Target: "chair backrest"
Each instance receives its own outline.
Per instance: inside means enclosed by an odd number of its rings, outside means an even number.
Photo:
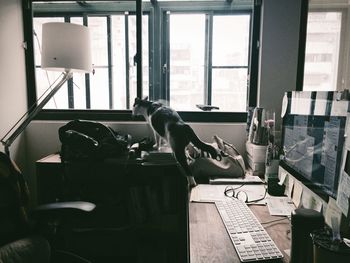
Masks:
[[[29,190],[22,174],[14,162],[4,153],[0,151],[0,245],[17,238],[24,234],[28,230],[29,222],[28,224],[27,212],[29,200]]]

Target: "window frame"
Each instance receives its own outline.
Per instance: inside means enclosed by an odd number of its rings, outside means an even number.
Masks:
[[[350,72],[350,64],[345,59],[350,53],[350,47],[347,47],[346,42],[349,37],[346,33],[350,26],[350,6],[345,4],[343,5],[345,6],[333,5],[330,3],[322,4],[312,3],[307,0],[302,0],[302,5],[300,29],[299,52],[296,89],[298,91],[303,91],[304,77],[304,71],[306,55],[307,28],[308,22],[308,18],[309,12],[340,12],[342,16],[341,23],[341,30],[339,50],[338,66],[336,91],[346,89],[347,85],[350,81],[350,77],[346,77]]]
[[[161,59],[167,52],[161,47],[162,33],[163,29],[159,22],[166,18],[162,15],[165,10],[175,11],[192,11],[196,9],[198,11],[223,11],[233,7],[229,1],[219,2],[183,2],[179,8],[176,3],[151,1],[142,3],[143,12],[149,14],[149,25],[154,25],[149,27],[149,46],[160,50],[160,54],[153,54],[157,52],[150,52],[149,61],[150,70],[149,75],[149,94],[153,96],[155,93],[164,92],[159,88],[164,82],[163,74],[156,75],[155,72],[160,72],[162,68]],[[254,3],[246,6],[239,6],[236,12],[247,11],[251,12],[250,35],[250,41],[248,71],[249,76],[247,92],[247,108],[257,106],[257,89],[259,50],[259,45],[258,43],[260,31],[260,5],[259,1],[254,1]],[[131,114],[131,110],[70,110],[44,109],[36,117],[37,120],[59,120],[86,119],[106,121],[142,121],[144,118],[134,118]],[[27,44],[26,57],[27,86],[28,94],[28,105],[35,105],[36,97],[35,72],[33,38],[32,32],[33,30],[33,3],[39,1],[33,0],[22,0],[23,14],[24,34]],[[191,122],[246,122],[247,116],[247,112],[221,112],[179,111],[180,116],[186,121]],[[70,7],[67,13],[67,3],[62,4],[58,3],[50,3],[50,5],[55,5],[55,13],[65,13],[69,16],[83,11],[78,9],[76,4],[72,4],[75,8]],[[135,8],[135,4],[129,1],[120,2],[116,9],[121,12],[125,12],[125,8]],[[89,10],[94,9],[97,15],[101,14],[105,15],[111,12],[116,12],[117,10],[106,12],[98,6],[93,5]],[[103,8],[112,4],[107,2]],[[45,15],[45,10],[41,10],[40,13]]]

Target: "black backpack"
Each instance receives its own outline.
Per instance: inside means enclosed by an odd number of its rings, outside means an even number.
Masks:
[[[130,135],[121,135],[109,127],[101,123],[92,121],[80,120],[74,120],[69,122],[65,125],[59,128],[58,132],[61,143],[61,160],[64,161],[89,160],[102,160],[107,158],[120,157],[128,152],[129,144],[131,139]]]

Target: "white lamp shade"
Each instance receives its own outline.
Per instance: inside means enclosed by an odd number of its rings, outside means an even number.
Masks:
[[[88,27],[76,24],[57,22],[43,23],[42,30],[42,46],[41,69],[56,71],[88,72],[92,71],[91,53],[90,32]]]

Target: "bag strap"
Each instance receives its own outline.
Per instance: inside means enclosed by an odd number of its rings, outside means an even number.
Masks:
[[[239,157],[241,158],[236,158],[236,160],[239,164],[244,172],[246,171],[246,169],[243,157],[242,156],[234,145],[227,142],[222,139],[216,135],[214,135],[213,138],[216,143],[217,143],[218,147],[221,151],[221,154],[225,154],[226,156],[228,155],[225,151],[225,146],[229,147],[230,148],[234,151],[235,155],[234,157],[240,156]]]

